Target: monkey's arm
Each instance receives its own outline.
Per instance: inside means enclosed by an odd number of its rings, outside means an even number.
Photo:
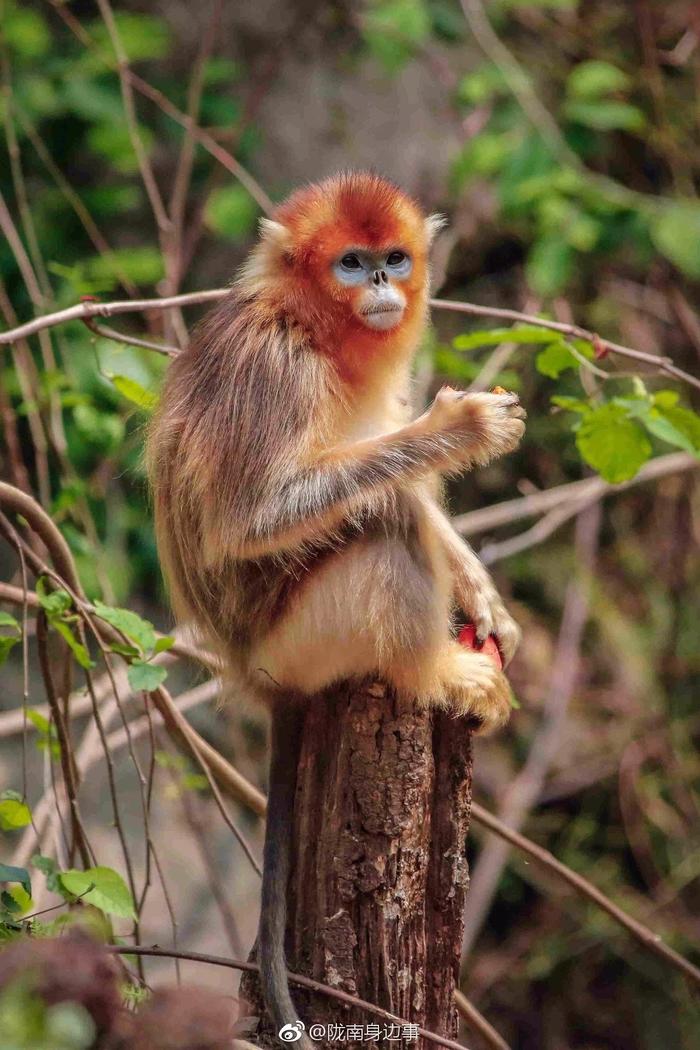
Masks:
[[[515,395],[465,394],[446,388],[439,393],[430,409],[420,418],[392,433],[333,449],[313,461],[282,472],[282,481],[249,516],[247,524],[232,538],[229,550],[237,558],[248,559],[271,555],[317,540],[331,533],[345,518],[373,506],[381,507],[381,500],[394,486],[433,471],[456,472],[483,463],[516,447],[524,430],[523,418],[525,414]]]
[[[521,636],[520,628],[507,611],[489,573],[472,548],[454,529],[446,514],[430,496],[426,496],[420,501],[434,531],[438,534],[449,559],[454,577],[454,595],[459,605],[475,624],[478,640],[483,641],[491,634],[496,636],[505,666],[508,664],[516,652]]]

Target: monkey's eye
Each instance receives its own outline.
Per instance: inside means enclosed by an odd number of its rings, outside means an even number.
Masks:
[[[349,270],[356,270],[362,267],[359,257],[353,253],[347,253],[341,258],[340,263],[343,268]]]
[[[407,258],[406,254],[401,251],[397,250],[390,253],[386,261],[387,265],[392,267],[401,265]]]

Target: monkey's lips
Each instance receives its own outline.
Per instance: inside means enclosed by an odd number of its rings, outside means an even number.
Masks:
[[[397,302],[384,302],[382,303],[377,303],[367,307],[361,311],[361,319],[370,327],[378,329],[384,329],[393,327],[399,323],[404,311],[403,305]]]

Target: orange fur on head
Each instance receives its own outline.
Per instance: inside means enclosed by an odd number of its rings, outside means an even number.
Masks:
[[[312,334],[315,348],[333,360],[345,381],[359,383],[371,379],[372,363],[387,365],[398,356],[409,357],[414,353],[426,318],[428,283],[428,250],[439,221],[425,216],[415,201],[387,180],[370,173],[343,173],[298,191],[278,208],[272,221],[263,219],[261,244],[244,270],[244,282],[254,281],[258,293]],[[410,276],[401,284],[408,304],[400,323],[390,330],[370,330],[358,318],[352,306],[359,290],[342,286],[333,275],[333,264],[343,252],[353,248],[375,252],[401,250],[410,255],[413,265]]]

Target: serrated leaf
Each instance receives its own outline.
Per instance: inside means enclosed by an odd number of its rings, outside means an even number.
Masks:
[[[4,796],[0,801],[0,828],[4,831],[13,831],[25,827],[31,823],[31,811],[28,805],[19,799],[14,797],[6,797],[8,793],[5,791]]]
[[[138,381],[128,376],[117,374],[108,374],[108,378],[118,392],[129,401],[147,413],[153,412],[158,403],[157,395],[143,387]]]
[[[8,865],[0,863],[0,882],[13,883],[17,883],[21,885],[29,897],[31,897],[31,879],[29,873],[25,868]]]
[[[138,660],[130,665],[127,671],[128,682],[132,690],[150,692],[158,688],[167,677],[167,671],[165,667]]]
[[[485,346],[491,346],[509,342],[519,344],[538,344],[551,342],[554,337],[551,330],[532,325],[523,325],[510,328],[498,328],[466,333],[457,336],[453,341],[454,348],[458,350],[470,350]]]
[[[94,604],[96,615],[117,629],[135,644],[142,653],[153,651],[157,640],[154,626],[132,610],[109,606],[98,600]]]
[[[59,879],[63,888],[76,897],[80,897],[82,901],[89,903],[108,914],[124,918],[136,918],[134,903],[128,887],[121,875],[112,869],[104,866],[97,866],[84,871],[72,870],[59,873]]]
[[[575,357],[564,341],[560,340],[552,343],[539,352],[535,359],[536,368],[542,374],[554,379],[558,378],[561,373],[567,369],[577,367],[578,363]]]
[[[609,483],[615,484],[630,480],[651,455],[652,447],[641,425],[629,417],[622,406],[609,403],[593,409],[584,417],[576,435],[576,444],[584,460],[591,466]]]

